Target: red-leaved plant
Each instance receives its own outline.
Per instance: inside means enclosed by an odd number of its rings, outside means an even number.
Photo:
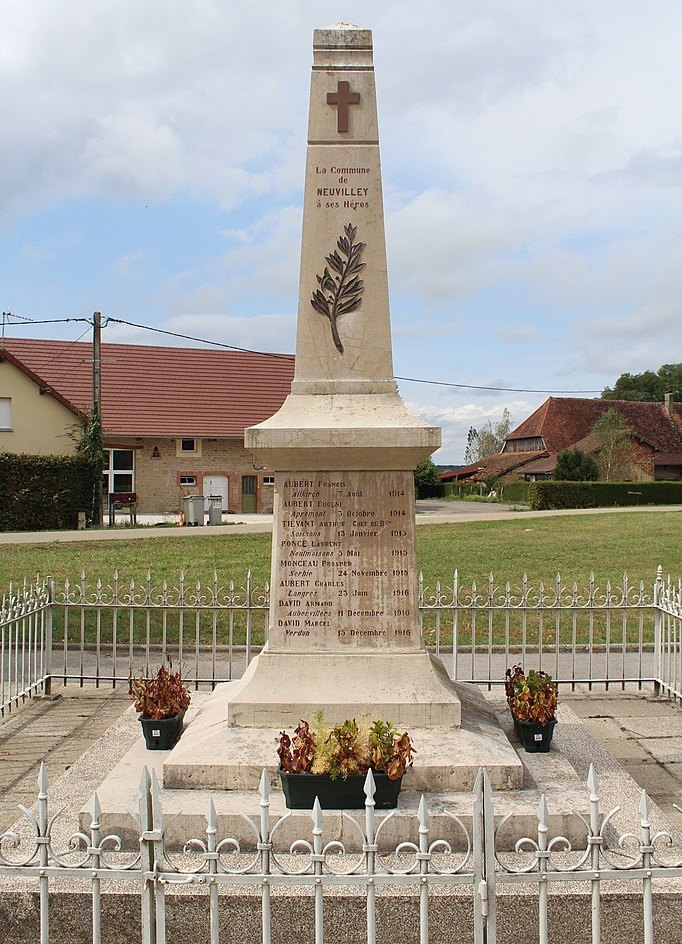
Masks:
[[[134,703],[135,710],[139,712],[144,719],[159,720],[173,717],[190,705],[190,694],[183,682],[179,672],[172,673],[162,665],[154,677],[147,679],[139,679],[131,676],[129,680],[129,693]]]
[[[293,741],[284,730],[279,734],[277,751],[282,771],[289,773],[310,773],[316,775],[329,775],[332,780],[365,773],[370,768],[378,772],[385,772],[390,781],[399,779],[412,764],[415,751],[408,733],[397,731],[392,723],[377,720],[370,725],[357,723],[355,719],[348,719],[330,728],[326,728],[322,712],[317,712],[312,726],[306,721],[302,720],[294,731]]]
[[[557,687],[551,676],[543,671],[531,669],[526,676],[521,665],[517,665],[512,668],[507,669],[505,676],[505,691],[508,703],[512,716],[516,721],[533,722],[537,724],[546,724],[555,718],[557,706]]]

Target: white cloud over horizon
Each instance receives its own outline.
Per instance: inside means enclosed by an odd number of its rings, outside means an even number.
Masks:
[[[421,5],[349,0],[343,16],[374,31],[396,374],[424,378],[542,390],[602,389],[624,371],[639,372],[679,358],[682,342],[679,302],[682,286],[682,132],[679,121],[681,5],[673,0],[606,0],[549,6],[527,1],[482,0],[476,5],[425,0]],[[275,0],[265,9],[189,1],[182,6],[127,0],[37,5],[8,0],[0,9],[0,78],[3,88],[3,169],[0,175],[0,272],[3,309],[27,316],[56,316],[96,309],[143,323],[260,350],[293,350],[312,29],[339,18],[334,3]],[[444,425],[444,462],[462,459],[467,426],[508,404],[518,424],[544,395],[448,390],[416,385],[407,391],[416,411]],[[111,325],[108,339],[166,343],[159,336]]]

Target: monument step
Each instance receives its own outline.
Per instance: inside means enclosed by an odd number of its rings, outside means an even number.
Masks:
[[[200,783],[201,772],[216,766],[224,751],[216,741],[211,766],[206,755],[193,772],[195,780],[191,789],[169,787],[169,761],[182,745],[192,743],[187,735],[195,723],[209,733],[211,712],[198,710],[221,700],[196,694],[181,741],[173,751],[146,751],[142,737],[119,759],[98,789],[102,835],[116,833],[126,849],[138,848],[137,810],[140,776],[145,765],[159,780],[168,848],[181,848],[187,840],[201,838],[205,831],[208,802],[212,799],[218,818],[218,837],[236,837],[247,851],[256,838],[244,815],[258,825],[261,812],[259,786],[262,769],[268,770],[271,787],[269,814],[271,826],[287,812],[273,761],[276,731],[263,729],[231,729],[219,722],[213,724],[224,734],[237,731],[246,756],[242,765],[242,789],[209,789]],[[537,826],[537,811],[541,796],[545,794],[551,815],[551,830],[577,842],[584,836],[584,824],[578,815],[586,810],[586,789],[561,747],[561,732],[581,728],[581,736],[587,736],[583,725],[569,708],[560,705],[558,732],[549,755],[518,753],[506,738],[515,736],[499,699],[497,704],[484,703],[485,718],[494,719],[500,741],[506,742],[509,753],[503,755],[509,767],[495,763],[494,749],[478,759],[478,766],[485,766],[493,782],[496,821],[509,813],[510,819],[499,836],[502,849],[518,835],[532,835]],[[460,766],[457,752],[446,763],[434,755],[436,738],[448,732],[426,730],[412,732],[418,751],[414,767],[405,775],[397,809],[382,831],[382,850],[387,851],[403,840],[417,841],[416,811],[423,791],[434,831],[458,848],[466,848],[465,829],[470,833],[473,798],[471,787],[476,771],[464,747],[458,754],[467,758]],[[324,840],[339,839],[351,852],[358,835],[347,816],[359,821],[365,815],[363,811],[324,811]],[[293,841],[309,835],[312,824],[310,813],[293,810],[277,829],[278,849],[287,850]],[[433,784],[456,775],[462,777],[461,788],[426,791],[424,784],[430,777]],[[86,830],[90,822],[89,804],[80,811],[80,828]],[[465,726],[450,733],[454,741],[475,734]],[[239,777],[239,762],[234,763],[232,776]],[[515,788],[503,780],[508,774],[515,783]],[[130,726],[137,725],[136,716],[130,713]],[[465,692],[464,708],[470,694]],[[263,762],[259,767],[256,751]]]
[[[395,721],[397,716],[388,709],[402,708],[398,715],[400,729],[407,728],[416,749],[414,767],[407,773],[405,787],[421,793],[471,789],[480,766],[486,766],[494,789],[519,789],[523,783],[523,767],[496,717],[476,686],[448,682],[456,702],[458,720],[462,708],[461,725],[418,727],[404,725],[404,705],[376,704],[367,692],[363,705],[334,705],[332,719],[342,721],[349,717]],[[280,731],[287,725],[290,731],[300,718],[289,718],[287,713],[278,727],[233,727],[224,722],[232,691],[243,692],[242,680],[218,686],[208,701],[188,723],[182,737],[163,764],[163,786],[169,789],[251,790],[258,788],[262,771],[267,770],[274,785],[278,784],[276,746]],[[425,716],[429,716],[429,705],[422,699],[418,705]],[[312,701],[306,720],[310,720],[320,702]]]

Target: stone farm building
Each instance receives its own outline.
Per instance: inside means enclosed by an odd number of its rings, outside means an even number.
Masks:
[[[244,428],[260,422],[277,411],[289,393],[294,369],[294,355],[271,355],[208,349],[192,349],[124,344],[102,344],[102,415],[105,439],[104,493],[136,492],[139,513],[178,512],[182,507],[182,497],[191,494],[222,494],[223,508],[232,512],[263,512],[272,510],[274,477],[243,447]],[[73,454],[75,450],[74,428],[92,407],[93,356],[91,343],[9,338],[0,352],[0,451],[35,454]]]
[[[604,412],[612,408],[625,420],[632,430],[632,478],[643,480],[680,480],[682,476],[682,406],[667,396],[665,402],[624,401],[600,399],[562,398],[550,397],[508,436],[500,453],[491,456],[471,465],[441,473],[440,481],[487,481],[497,478],[504,480],[526,479],[531,481],[550,477],[554,470],[558,453],[569,448],[578,448],[593,454],[598,447],[590,433],[595,423]]]

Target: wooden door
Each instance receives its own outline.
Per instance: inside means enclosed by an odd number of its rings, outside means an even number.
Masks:
[[[242,477],[242,504],[241,511],[244,513],[255,513],[257,509],[257,497],[256,493],[257,487],[257,476],[246,475]]]

